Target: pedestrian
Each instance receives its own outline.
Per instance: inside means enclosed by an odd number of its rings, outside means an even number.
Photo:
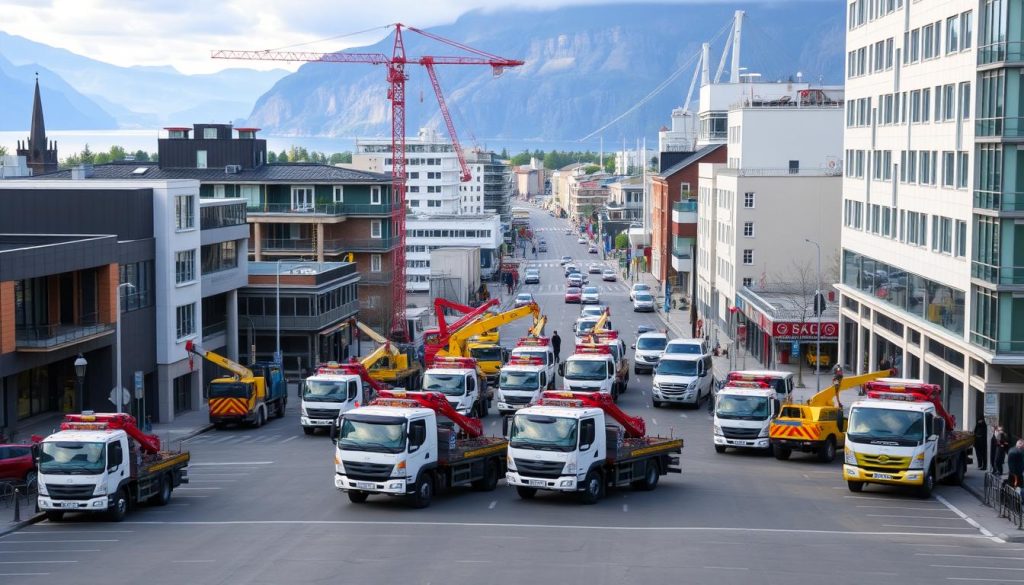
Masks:
[[[990,461],[993,474],[1000,477],[1003,473],[1003,469],[1006,456],[1009,446],[1009,442],[1002,426],[996,426],[990,444]]]
[[[556,330],[555,330],[551,338],[551,343],[553,350],[556,364],[560,364],[560,355],[561,339]]]
[[[888,357],[884,356],[879,363],[879,370],[887,370],[891,369],[891,363]]]
[[[1024,483],[1024,439],[1018,439],[1014,447],[1010,449],[1007,456],[1008,478],[1009,485],[1014,488],[1020,488]]]
[[[510,296],[511,295],[513,290],[513,286],[511,276],[507,281],[506,283],[507,287],[507,292]]]
[[[983,416],[979,416],[974,429],[975,442],[974,443],[976,460],[979,470],[986,470],[988,457],[987,455],[988,437],[988,433],[987,424]]]

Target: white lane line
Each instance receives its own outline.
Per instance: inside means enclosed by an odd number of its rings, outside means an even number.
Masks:
[[[47,534],[52,535],[57,533],[82,534],[83,530],[62,528],[57,526],[49,528],[40,527],[40,529],[32,530],[19,531],[18,534]],[[113,533],[128,534],[136,532],[132,530],[86,530],[90,534],[115,534]]]
[[[926,508],[903,506],[886,506],[864,505],[857,505],[856,508],[888,509],[909,510],[932,511],[941,511],[941,508]]]
[[[493,510],[496,506],[497,505],[497,501],[491,501],[488,507],[488,508]]]
[[[288,443],[289,442],[299,437],[296,435],[294,435],[282,441],[281,442],[280,444]]]
[[[237,462],[233,461],[227,462],[212,462],[190,463],[190,467],[209,466],[225,466],[232,465],[230,466],[251,465],[269,465],[274,464],[274,461],[249,461],[245,462],[241,461]]]
[[[941,568],[971,569],[975,570],[1016,571],[1024,571],[1024,568],[1006,568],[983,566],[973,566],[951,565],[929,565],[930,567]]]
[[[910,525],[888,524],[883,524],[882,527],[903,528],[932,529],[953,530],[974,530],[970,527],[946,527],[930,526]],[[986,538],[988,537],[980,536],[977,538]]]
[[[492,561],[484,560],[458,560],[455,562],[466,564],[486,564],[491,562]]]
[[[1024,558],[1018,557],[983,555],[954,554],[942,553],[915,553],[915,556],[929,556],[952,557],[969,558],[992,559],[998,559],[1018,561],[1024,561]]]
[[[175,496],[175,498],[205,498],[209,497],[208,495],[188,494],[180,494]]]
[[[628,512],[629,509],[627,504],[623,504],[623,512]]]
[[[119,542],[119,539],[72,539],[50,540],[9,540],[10,536],[17,536],[17,534],[7,536],[0,541],[0,545],[17,544],[24,544],[31,543],[35,544],[44,543],[50,544],[55,543],[87,543],[110,542]]]
[[[987,582],[1010,583],[1024,583],[1024,580],[1009,580],[1005,579],[985,578],[974,578],[952,577],[947,577],[947,580],[965,581],[978,582]]]
[[[196,559],[194,560],[173,560],[172,563],[212,563],[217,561],[212,559],[208,560]]]
[[[682,413],[679,415],[683,418],[688,418],[688,415],[684,413]]]
[[[195,487],[188,485],[184,485],[177,488],[179,490],[183,490],[181,489],[188,490],[219,490],[224,488],[218,487]]]
[[[996,537],[994,534],[983,527],[940,495],[936,495],[935,498],[969,524],[978,530],[983,535],[991,538],[994,542],[1005,543],[1003,539]]]
[[[651,419],[653,424],[656,425],[658,424],[656,419],[652,417],[652,419]]]
[[[735,570],[746,571],[750,569],[746,567],[739,567],[717,566],[704,566],[703,569],[712,570]]]
[[[188,521],[168,520],[166,521],[125,521],[130,525],[224,526],[239,525],[257,526],[261,525],[306,526],[320,525],[329,526],[405,526],[473,528],[518,528],[577,531],[581,530],[668,533],[707,532],[786,534],[865,536],[900,536],[969,539],[987,539],[979,535],[967,535],[947,533],[880,531],[854,531],[810,529],[731,527],[634,526],[528,524],[477,522],[386,521],[352,520],[236,520],[214,521]],[[934,530],[935,526],[922,526],[923,529]]]
[[[866,514],[865,517],[894,518],[901,518],[924,519],[932,519],[945,520],[958,521],[962,519],[955,517],[922,516],[914,515],[903,515],[881,514]]]
[[[40,573],[34,572],[32,573],[0,573],[0,576],[47,576],[51,573]]]
[[[893,544],[904,546],[934,547],[962,548],[964,548],[960,545],[946,544],[934,544],[912,543],[890,543]]]
[[[248,477],[251,473],[211,473],[200,470],[195,470],[196,473],[190,472],[189,475],[190,480],[201,477],[203,478],[210,477]]]
[[[890,502],[899,502],[906,503],[907,499],[884,497],[856,496],[846,495],[842,498],[851,499],[862,499],[875,501]]]
[[[68,564],[77,563],[77,560],[36,560],[34,561],[0,561],[0,565],[27,564]]]
[[[196,483],[215,483],[236,482],[240,480],[236,479],[198,479],[189,477],[189,485]]]
[[[0,554],[46,554],[61,553],[59,554],[68,553],[92,553],[101,552],[101,549],[53,549],[51,550],[24,550],[0,551]]]

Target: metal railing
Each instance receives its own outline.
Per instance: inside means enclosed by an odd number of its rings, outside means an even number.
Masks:
[[[970,342],[998,354],[1020,354],[1024,353],[1024,340],[1000,340],[996,339],[977,331],[973,330],[970,333]]]
[[[974,207],[996,211],[1024,211],[1024,192],[1005,192],[985,190],[974,190]]]
[[[263,251],[303,251],[308,252],[313,251],[313,240],[309,238],[292,238],[286,239],[268,238],[264,238],[260,240],[261,247]]]
[[[29,516],[35,508],[37,492],[37,481],[34,475],[27,480],[0,480],[0,508],[7,509],[12,509],[19,505],[23,512],[27,512]]]
[[[314,315],[281,315],[280,320],[281,329],[311,331],[319,330],[334,324],[343,319],[355,315],[359,309],[359,301],[351,301],[320,314]],[[268,315],[249,315],[256,329],[275,329],[277,324],[277,317],[275,313]]]
[[[364,271],[360,273],[361,278],[360,279],[359,284],[363,284],[378,285],[391,283],[394,277],[394,273],[391,271],[378,272]]]
[[[737,176],[746,177],[783,177],[787,176],[800,177],[831,177],[842,176],[842,165],[836,160],[834,168],[797,168],[793,169],[789,168],[746,168],[730,169],[736,171]]]
[[[324,250],[329,252],[350,251],[380,251],[389,250],[398,246],[399,240],[394,237],[386,238],[345,238],[324,240]]]
[[[1010,486],[1009,481],[991,473],[986,473],[984,479],[983,503],[996,510],[1001,518],[1005,518],[1019,530],[1024,530],[1024,513],[1022,513],[1022,501],[1021,488]]]
[[[1017,138],[1024,137],[1024,124],[1022,124],[1023,117],[994,117],[990,118],[978,118],[976,121],[976,137],[994,137]]]
[[[979,278],[994,284],[1007,285],[1017,285],[1024,284],[1024,266],[1019,267],[1015,266],[997,266],[976,261],[972,261],[972,277]]]
[[[375,204],[329,203],[320,203],[305,205],[294,205],[290,203],[265,203],[256,205],[249,205],[247,209],[249,214],[286,214],[309,215],[322,215],[335,216],[339,215],[362,216],[389,215],[398,209],[397,205],[389,203]]]
[[[16,347],[37,349],[56,347],[98,334],[114,331],[114,325],[105,323],[94,323],[92,324],[54,324],[31,327],[18,327],[15,332]]]
[[[673,203],[672,207],[672,211],[679,212],[690,213],[694,213],[698,212],[698,202],[695,200],[688,200],[684,201]]]
[[[1018,41],[1004,41],[978,47],[978,65],[986,65],[996,63],[1007,62],[1024,61],[1024,42]]]
[[[204,324],[202,328],[202,334],[204,339],[221,333],[225,333],[227,329],[227,321],[221,321],[209,324]]]

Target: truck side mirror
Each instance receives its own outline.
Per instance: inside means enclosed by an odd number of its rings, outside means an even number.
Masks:
[[[329,428],[329,435],[331,440],[336,443],[338,439],[339,433],[338,429],[339,427],[340,418],[332,422]]]
[[[504,438],[508,439],[510,435],[511,426],[513,419],[512,415],[508,415],[503,417],[502,424],[502,433]]]
[[[558,375],[564,378],[565,368],[565,364],[563,363],[559,363],[558,368]]]
[[[773,416],[778,416],[781,412],[781,403],[779,399],[773,397],[772,402],[772,409]]]
[[[581,427],[580,444],[580,450],[583,451],[587,450],[595,442],[595,426],[591,425],[586,425]]]
[[[615,374],[615,368],[614,364],[610,363],[608,365],[607,363],[608,376],[614,376]]]

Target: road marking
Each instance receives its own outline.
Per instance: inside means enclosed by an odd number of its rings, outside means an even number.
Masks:
[[[46,576],[50,575],[50,573],[0,573],[0,576]]]
[[[37,560],[35,561],[0,561],[0,565],[25,564],[64,564],[77,563],[77,560]]]
[[[497,505],[497,501],[493,501],[489,504],[488,508],[493,510],[496,506]]]
[[[194,483],[200,482],[201,483],[215,483],[232,482],[236,482],[240,480],[236,479],[201,479],[189,478],[189,486]]]
[[[484,564],[489,563],[492,561],[484,560],[457,560],[456,562],[460,563],[469,564]]]
[[[1024,558],[1017,557],[982,555],[953,554],[941,553],[915,553],[915,556],[930,556],[953,557],[971,558],[994,559],[999,559],[1019,561],[1024,561]]]
[[[930,529],[957,530],[974,530],[970,527],[946,527],[930,526],[908,525],[883,524],[882,527],[907,528]],[[980,536],[977,538],[988,538],[986,537]]]
[[[76,529],[70,529],[53,526],[54,527],[46,528],[40,527],[40,529],[32,530],[18,531],[19,534],[52,534],[61,532],[68,533],[81,534],[83,531]],[[122,533],[126,534],[133,533],[136,531],[130,530],[88,530],[88,534],[109,533]]]
[[[195,560],[174,560],[171,562],[178,563],[212,563],[217,561],[213,560],[214,559],[206,560],[197,559]]]
[[[857,496],[845,495],[844,498],[851,499],[863,499],[875,501],[879,501],[900,502],[906,503],[908,501],[904,498],[877,497],[865,496]],[[838,489],[844,489],[841,485]]]
[[[651,419],[653,424],[656,425],[658,424],[656,419],[652,417],[652,419]]]
[[[335,520],[236,520],[214,521],[188,521],[168,520],[166,521],[126,521],[125,524],[136,525],[216,526],[267,526],[271,525],[292,526],[402,526],[479,528],[519,528],[578,531],[583,530],[637,532],[735,532],[739,533],[746,532],[774,534],[792,534],[856,536],[907,536],[964,539],[988,539],[979,535],[966,535],[947,533],[920,532],[872,531],[849,531],[837,530],[735,527],[626,526],[518,524],[514,523],[403,521]],[[923,526],[918,528],[935,529],[935,526]]]
[[[251,473],[210,473],[199,470],[195,471],[200,472],[197,476],[190,472],[189,474],[190,480],[196,477],[248,477]]]
[[[976,570],[987,570],[1010,571],[1024,571],[1024,568],[1006,568],[982,566],[970,566],[948,565],[929,565],[930,567],[941,568],[973,569]]]
[[[208,495],[188,494],[182,494],[174,496],[177,498],[205,498],[209,497]]]
[[[991,538],[994,542],[1005,543],[1003,539],[996,537],[994,534],[983,527],[940,495],[936,495],[935,498],[969,524],[978,530],[983,535]]]
[[[188,485],[183,485],[176,489],[182,490],[180,489],[193,490],[219,490],[223,488],[219,487],[195,487]]]
[[[119,542],[119,539],[79,539],[57,540],[11,540],[5,538],[0,540],[0,544],[11,544],[42,543],[83,543],[90,542],[88,543],[107,542]],[[15,534],[11,536],[18,536]]]
[[[228,462],[213,462],[191,463],[189,465],[190,467],[211,466],[227,466],[256,465],[269,465],[274,464],[274,461],[250,461],[246,462],[230,461]]]
[[[90,553],[101,552],[101,549],[54,549],[50,550],[28,550],[6,551],[0,551],[0,554],[40,554],[63,553]]]
[[[932,511],[940,511],[942,508],[923,508],[904,506],[884,506],[862,505],[856,505],[857,508],[889,509],[909,510]]]
[[[956,521],[962,520],[960,518],[950,517],[923,516],[909,515],[874,514],[865,514],[866,517],[895,518],[929,519],[949,520]]]
[[[988,582],[1011,583],[1024,583],[1024,580],[1009,580],[1005,579],[985,578],[974,578],[952,577],[947,577],[947,580],[967,581],[978,582]]]
[[[622,509],[623,507],[623,512],[628,512],[628,504],[623,504]]]
[[[745,571],[750,569],[749,568],[743,567],[738,567],[716,566],[704,566],[703,569],[714,570],[741,570]]]
[[[299,437],[296,435],[294,435],[280,442],[283,444],[291,441]]]

